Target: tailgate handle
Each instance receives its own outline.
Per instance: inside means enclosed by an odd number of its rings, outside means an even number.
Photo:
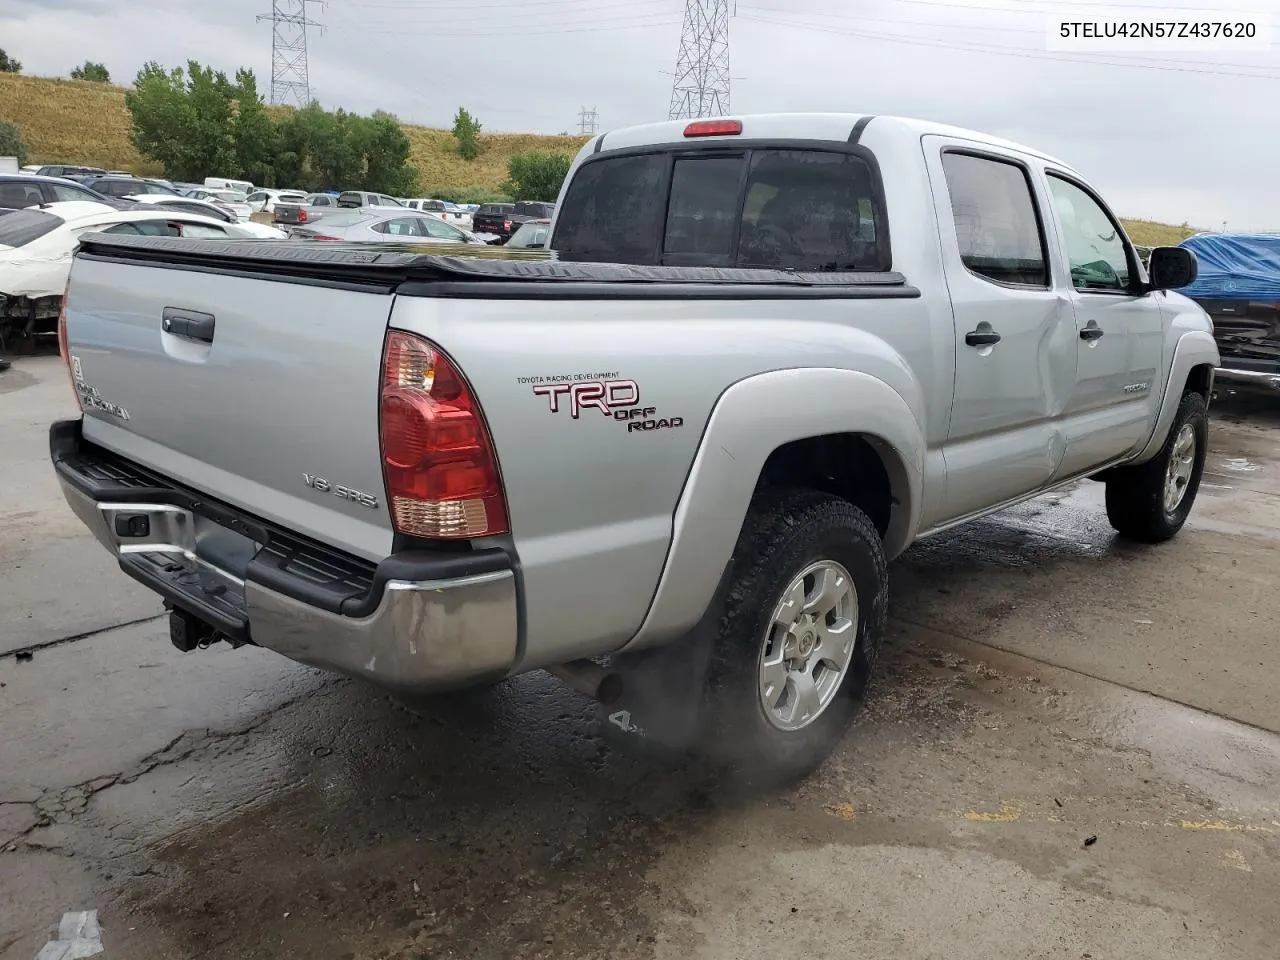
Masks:
[[[172,335],[207,343],[212,343],[215,330],[215,317],[211,314],[171,307],[165,307],[162,314],[162,330]]]

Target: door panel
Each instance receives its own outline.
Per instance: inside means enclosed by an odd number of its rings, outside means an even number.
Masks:
[[[1145,279],[1137,259],[1120,226],[1097,197],[1074,181],[1049,171],[1046,177],[1056,229],[1069,264],[1073,287],[1071,295],[1077,333],[1077,381],[1065,411],[1066,452],[1054,479],[1069,477],[1121,457],[1147,438],[1155,417],[1164,340],[1163,319],[1155,296],[1135,292]]]
[[[1074,317],[1068,295],[1054,287],[1041,210],[1046,199],[1023,158],[1011,153],[972,153],[962,142],[927,136],[923,142],[938,214],[944,264],[951,296],[956,336],[956,372],[952,415],[946,447],[947,493],[941,522],[969,514],[1041,488],[1054,473],[1066,448],[1058,420],[1073,391],[1076,360]],[[990,334],[998,335],[998,342],[985,343]]]

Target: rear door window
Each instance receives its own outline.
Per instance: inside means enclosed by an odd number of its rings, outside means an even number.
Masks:
[[[22,209],[0,216],[0,246],[15,248],[23,246],[54,231],[65,223],[60,217],[35,209]]]
[[[950,151],[942,155],[942,163],[950,199],[961,261],[971,272],[987,280],[999,283],[1042,288],[1048,286],[1049,274],[1042,239],[1040,220],[1028,175],[1022,167],[1011,161]]]

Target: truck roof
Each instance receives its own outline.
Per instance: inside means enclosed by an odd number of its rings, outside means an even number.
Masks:
[[[921,119],[869,114],[813,112],[735,115],[731,118],[743,122],[743,136],[755,139],[848,140],[855,126],[861,121],[873,121],[876,128],[892,125],[898,132],[916,137],[931,134],[971,140],[1028,154],[1070,170],[1071,166],[1038,149],[981,132]],[[674,120],[633,126],[607,132],[584,147],[584,152],[594,151],[598,142],[602,148],[614,149],[684,141],[683,131],[689,120]],[[728,136],[703,138],[711,141],[735,138]]]

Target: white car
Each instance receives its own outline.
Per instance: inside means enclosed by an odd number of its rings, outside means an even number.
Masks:
[[[404,199],[403,204],[412,209],[432,214],[464,230],[471,230],[473,224],[471,214],[454,204],[431,198]]]
[[[262,188],[248,195],[244,200],[254,212],[274,213],[276,203],[297,204],[305,203],[307,194],[301,191],[297,191]]]
[[[230,224],[210,217],[182,212],[136,208],[120,210],[101,204],[84,201],[67,201],[16,210],[0,218],[0,297],[38,299],[62,296],[80,235],[95,232],[142,235],[195,237],[213,239],[261,239],[260,225]],[[268,227],[273,238],[283,236],[281,231]]]
[[[206,188],[197,188],[186,191],[183,196],[187,198],[208,201],[216,204],[234,214],[238,220],[248,221],[253,211],[252,206],[246,202],[246,196],[233,190]]]

